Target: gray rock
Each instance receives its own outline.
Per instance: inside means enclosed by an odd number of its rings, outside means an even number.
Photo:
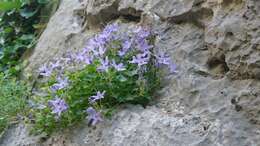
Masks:
[[[4,133],[0,140],[0,145],[3,146],[22,146],[27,145],[25,146],[34,145],[39,145],[40,139],[42,137],[41,135],[35,136],[30,135],[30,127],[24,125],[24,124],[21,123],[17,125],[13,125],[9,127],[8,131]]]
[[[63,0],[59,9],[50,21],[47,28],[41,37],[29,60],[29,64],[25,72],[35,74],[37,68],[43,63],[61,55],[68,50],[79,49],[83,47],[87,38],[96,32],[106,23],[123,19],[126,25],[134,25],[138,23],[149,26],[158,34],[155,45],[156,49],[162,49],[168,51],[178,66],[178,73],[165,77],[165,87],[158,92],[159,96],[148,107],[130,106],[123,107],[115,114],[111,120],[107,120],[96,127],[88,127],[86,122],[82,124],[55,134],[44,142],[38,140],[30,141],[31,137],[19,134],[12,128],[7,132],[9,136],[2,137],[2,145],[6,146],[21,145],[36,145],[79,146],[83,145],[96,146],[181,146],[256,146],[260,145],[260,64],[260,0],[254,0],[87,0],[79,1]],[[28,140],[20,141],[20,136]],[[11,139],[14,135],[18,139]]]

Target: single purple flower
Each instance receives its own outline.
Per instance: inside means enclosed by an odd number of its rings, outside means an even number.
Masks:
[[[93,107],[89,107],[86,111],[88,115],[88,120],[90,125],[91,124],[93,126],[100,122],[104,121],[103,120],[101,117],[101,114],[94,109]]]
[[[94,48],[96,49],[92,49],[92,52],[95,57],[99,57],[100,55],[99,56],[99,52],[98,48]]]
[[[105,59],[101,59],[100,61],[101,65],[97,68],[99,71],[104,72],[104,71],[107,72],[110,66],[109,65],[109,61],[107,56]]]
[[[75,54],[71,52],[67,52],[69,53],[66,53],[64,57],[61,58],[62,61],[64,61],[64,63],[68,65],[68,64],[73,63],[75,58]]]
[[[101,46],[102,46],[106,44],[106,40],[102,37],[101,37],[98,35],[95,36],[89,40],[87,44],[88,46],[89,52],[93,51],[91,52],[95,53],[97,50],[95,49],[97,49]],[[98,55],[98,52],[97,53]]]
[[[110,41],[119,40],[120,40],[121,36],[117,34],[113,33],[111,34],[110,35]]]
[[[158,63],[161,64],[166,65],[170,65],[171,61],[171,59],[167,54],[163,52],[160,52],[156,55],[155,56],[156,58]]]
[[[51,62],[50,65],[51,65],[51,69],[55,69],[60,67],[60,60],[57,60],[55,63]]]
[[[105,45],[108,40],[109,34],[98,34],[100,35],[96,35],[95,38],[94,37],[97,46],[104,45]]]
[[[103,56],[105,53],[107,49],[105,48],[107,47],[101,46],[98,48],[98,54],[99,56]]]
[[[103,31],[103,32],[110,33],[118,31],[119,27],[117,23],[112,23],[114,24],[110,24],[105,27]]]
[[[40,75],[48,77],[52,76],[51,75],[53,70],[51,69],[53,68],[50,68],[46,65],[48,64],[45,64],[39,68],[39,71]]]
[[[86,47],[84,48],[83,49],[83,54],[90,53],[91,52],[91,48],[90,47]]]
[[[91,52],[95,55],[93,56],[103,56],[106,51],[106,49],[105,45],[107,40],[98,36],[97,36],[94,38],[90,39],[89,44],[88,42],[89,52]]]
[[[133,32],[137,34],[138,33],[142,30],[142,27],[140,26],[136,26],[133,30]]]
[[[57,79],[57,83],[54,84],[50,87],[53,92],[58,91],[56,90],[60,90],[67,87],[69,84],[68,78],[67,77],[63,78],[62,77],[58,77]]]
[[[97,46],[97,43],[95,37],[94,37],[90,39],[89,39],[87,44],[90,50],[93,51],[93,48],[94,50]]]
[[[124,40],[122,44],[122,48],[123,50],[127,50],[130,49],[130,48],[132,44],[132,42],[131,41],[127,39],[128,40]]]
[[[102,92],[102,94],[99,90],[96,95],[92,96],[89,97],[89,99],[90,103],[94,103],[98,100],[103,99],[105,94],[105,91]]]
[[[111,40],[111,35],[110,37],[111,33],[107,32],[103,32],[99,34],[98,37],[98,42],[100,42],[100,44],[104,45],[104,44],[110,40]]]
[[[132,32],[136,33],[138,38],[146,39],[144,38],[146,38],[151,34],[149,30],[148,32],[148,30],[141,27],[139,27]]]
[[[147,60],[149,60],[151,55],[151,52],[148,50],[146,50],[142,52],[144,53],[140,54],[142,56],[140,57],[147,58]]]
[[[128,52],[126,50],[120,50],[119,49],[118,54],[121,58],[123,56]]]
[[[138,64],[139,67],[143,65],[148,64],[149,58],[149,56],[144,56],[144,54],[137,54],[137,56],[133,56],[132,60],[130,61],[129,62],[129,63]]]
[[[131,48],[132,42],[128,39],[127,39],[123,41],[122,45],[122,49],[118,51],[118,55],[121,57],[125,55],[129,50]]]
[[[92,64],[94,58],[92,57],[94,56],[87,55],[84,59],[84,61],[87,65]]]
[[[143,51],[147,51],[151,49],[152,47],[153,49],[153,45],[149,45],[147,41],[145,40],[137,40],[137,45],[139,49],[139,50]]]
[[[48,101],[48,103],[52,110],[52,113],[56,115],[58,118],[60,117],[62,112],[64,112],[68,110],[68,106],[67,104],[63,99],[56,97],[55,99],[51,100]]]
[[[115,22],[114,24],[107,25],[99,35],[98,34],[97,42],[99,42],[99,44],[105,45],[105,43],[114,39],[115,35],[113,35],[113,32],[116,32],[118,30],[118,26]]]
[[[87,65],[91,64],[93,60],[93,56],[92,56],[87,53],[80,52],[75,55],[75,60],[78,62],[83,62],[87,64]]]
[[[75,54],[75,59],[77,62],[81,62],[84,61],[85,57],[83,53],[81,52],[79,52]]]
[[[123,64],[123,63],[116,64],[115,60],[112,60],[112,66],[118,71],[122,71],[126,70],[126,69]]]

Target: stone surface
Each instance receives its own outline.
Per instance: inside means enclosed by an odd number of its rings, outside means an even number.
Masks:
[[[0,141],[0,145],[3,146],[12,146],[25,145],[29,145],[36,144],[40,142],[41,135],[35,136],[31,136],[29,130],[30,128],[21,123],[22,124],[14,125],[10,126],[7,132],[6,131]]]
[[[165,86],[150,106],[143,108],[139,106],[129,106],[123,107],[115,114],[111,120],[107,120],[95,128],[88,127],[86,123],[56,134],[45,141],[31,140],[30,136],[25,137],[23,133],[16,134],[18,130],[10,129],[7,135],[0,141],[1,145],[9,146],[18,145],[30,145],[81,146],[85,145],[94,146],[183,146],[260,146],[260,26],[260,0],[254,0],[80,0],[63,0],[59,9],[49,23],[47,28],[41,37],[34,51],[29,59],[29,64],[25,71],[35,73],[39,65],[60,55],[69,50],[82,48],[87,38],[101,28],[105,23],[122,19],[126,25],[139,23],[150,26],[158,35],[155,44],[157,49],[164,49],[171,53],[172,57],[178,66],[178,73],[165,78]],[[20,137],[28,140],[20,141]],[[15,135],[18,140],[11,138]]]

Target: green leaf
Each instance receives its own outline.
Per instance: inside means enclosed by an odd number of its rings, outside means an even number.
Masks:
[[[27,19],[33,16],[38,12],[39,8],[37,8],[37,9],[33,11],[26,8],[20,10],[20,14],[21,16],[26,18]]]
[[[45,4],[49,2],[49,0],[38,0],[36,1],[40,4]]]
[[[12,27],[8,27],[4,29],[4,33],[10,33],[14,30],[13,29]]]
[[[136,70],[132,70],[130,71],[126,71],[125,73],[126,75],[131,77],[137,75],[138,73],[138,71]]]
[[[21,36],[20,39],[22,40],[26,40],[24,41],[29,40],[33,40],[34,39],[34,35],[33,34],[29,34],[25,35],[25,34]]]
[[[33,28],[37,29],[41,29],[45,28],[47,24],[35,24],[34,23]]]
[[[19,9],[21,6],[21,2],[18,0],[16,0],[12,2],[8,1],[9,2],[0,2],[0,11],[8,11],[14,9]]]
[[[20,0],[20,1],[22,4],[22,6],[27,5],[29,5],[31,2],[31,0]]]
[[[118,81],[119,80],[120,82],[124,82],[128,80],[127,79],[126,77],[122,75],[119,75],[116,77]]]

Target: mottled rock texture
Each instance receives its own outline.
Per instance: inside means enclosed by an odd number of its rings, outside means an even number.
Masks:
[[[10,129],[0,142],[4,146],[24,145],[83,146],[201,146],[260,146],[260,140],[260,10],[260,0],[254,0],[80,0],[63,0],[57,12],[51,19],[47,28],[42,35],[29,60],[29,64],[24,73],[32,73],[36,76],[35,70],[43,63],[61,55],[65,52],[83,47],[88,37],[95,33],[106,23],[121,20],[127,25],[141,24],[150,26],[158,35],[156,39],[156,48],[164,49],[171,53],[172,57],[178,66],[178,74],[166,77],[167,81],[164,88],[160,91],[154,101],[146,109],[139,106],[124,106],[115,114],[111,120],[107,120],[95,128],[88,127],[86,123],[79,125],[56,134],[45,141],[24,136],[27,133],[16,134],[20,131],[15,127]],[[29,140],[20,140],[22,137]]]

